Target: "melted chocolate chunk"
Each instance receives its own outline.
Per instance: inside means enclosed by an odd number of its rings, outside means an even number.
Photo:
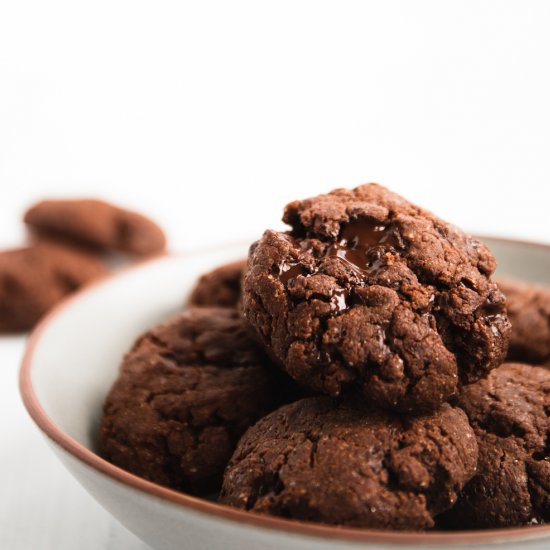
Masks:
[[[287,285],[290,281],[300,275],[306,275],[307,273],[303,267],[297,262],[283,262],[279,267],[279,278],[283,284]]]
[[[362,218],[348,223],[342,230],[338,241],[330,245],[320,257],[335,257],[343,261],[354,269],[368,275],[376,275],[387,266],[389,257],[402,247],[402,242],[396,228],[390,225],[384,225],[372,219]],[[308,273],[298,259],[293,261],[286,261],[279,265],[279,271],[278,276],[282,283],[286,285],[292,280],[300,275],[308,276],[314,273]],[[312,250],[310,244],[306,239],[300,240],[287,236],[287,240],[302,251]],[[344,303],[340,299],[340,304]]]
[[[369,274],[373,274],[373,271],[377,272],[386,264],[382,259],[387,253],[401,247],[394,227],[387,225],[383,225],[372,219],[359,219],[349,223],[342,229],[340,240],[328,248],[327,255],[340,258],[354,267]]]

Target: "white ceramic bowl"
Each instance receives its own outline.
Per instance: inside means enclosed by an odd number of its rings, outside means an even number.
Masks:
[[[156,549],[209,549],[232,550],[267,549],[279,550],[376,548],[424,548],[429,545],[437,549],[457,545],[480,549],[499,543],[499,547],[543,550],[550,548],[550,526],[458,533],[406,533],[329,527],[247,513],[173,491],[141,479],[110,464],[95,454],[96,433],[103,399],[115,377],[121,357],[140,333],[182,306],[188,292],[200,274],[224,262],[244,257],[248,249],[243,244],[191,255],[166,257],[151,261],[100,282],[69,299],[48,316],[31,336],[21,372],[21,388],[24,401],[31,416],[48,437],[52,447],[68,469],[91,494],[125,526]],[[550,247],[496,239],[485,239],[499,260],[499,274],[550,284]]]

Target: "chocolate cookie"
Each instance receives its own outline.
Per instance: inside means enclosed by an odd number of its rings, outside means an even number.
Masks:
[[[119,376],[105,402],[99,437],[101,454],[116,465],[154,482],[195,494],[206,494],[219,488],[223,471],[241,434],[258,419],[281,404],[287,398],[276,368],[272,368],[264,354],[249,337],[235,309],[223,308],[191,308],[143,335],[123,360]]]
[[[246,259],[226,264],[221,266],[201,276],[191,293],[189,299],[189,304],[199,306],[211,306],[236,307],[239,301],[241,292],[241,279],[246,263]]]
[[[389,529],[425,529],[434,526],[434,515],[452,506],[461,487],[474,475],[477,461],[477,446],[474,434],[464,413],[447,405],[427,416],[409,417],[365,409],[349,402],[337,404],[329,397],[314,397],[284,406],[262,419],[244,434],[226,470],[220,500],[232,506],[256,512],[330,524]]]
[[[506,352],[510,331],[504,297],[490,277],[495,268],[495,260],[485,245],[377,184],[367,184],[352,190],[339,189],[327,194],[286,205],[283,220],[293,228],[288,232],[266,231],[261,239],[251,247],[243,284],[243,314],[276,359],[293,378],[314,389],[334,396],[349,388],[360,388],[368,402],[399,411],[417,411],[434,409],[453,395],[459,384],[475,381],[501,363]]]
[[[165,235],[159,226],[141,214],[120,208],[100,200],[87,199],[83,200],[43,200],[28,210],[24,217],[25,223],[38,234],[71,241],[77,244],[105,250],[114,250],[139,255],[148,255],[160,252],[165,248],[166,242]]]
[[[508,354],[508,359],[512,361],[519,361],[537,364],[550,362],[550,288],[507,280],[498,280],[497,283],[499,287],[506,296],[508,316],[512,325],[512,332]]]
[[[43,315],[63,298],[90,281],[104,274],[106,270],[102,262],[94,256],[81,251],[47,242],[43,242],[26,247],[0,252],[0,332],[16,332],[31,329]]]
[[[479,451],[478,473],[466,486],[456,505],[442,517],[442,524],[454,528],[484,528],[514,526],[539,523],[550,520],[550,370],[519,364],[505,364],[491,372],[487,378],[464,388],[458,402],[468,416],[478,439]]]

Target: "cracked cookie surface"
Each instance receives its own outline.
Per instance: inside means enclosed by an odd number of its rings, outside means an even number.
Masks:
[[[540,523],[550,521],[550,371],[541,367],[508,363],[492,371],[487,378],[463,388],[457,403],[467,414],[477,437],[479,448],[478,473],[465,487],[456,505],[442,517],[442,525],[454,528],[485,528],[515,526]]]
[[[348,389],[360,388],[366,400],[389,409],[415,412],[434,409],[453,395],[460,384],[473,382],[501,363],[506,352],[510,331],[503,295],[490,277],[496,266],[494,258],[484,244],[377,184],[367,184],[352,190],[339,189],[324,195],[286,205],[283,220],[292,227],[288,232],[266,231],[261,239],[252,245],[243,282],[242,310],[247,321],[279,364],[296,380],[314,390],[334,396]]]
[[[122,363],[119,376],[105,402],[99,437],[100,447],[103,456],[118,466],[154,482],[191,493],[202,495],[219,489],[223,471],[241,434],[258,419],[278,406],[288,398],[281,375],[248,335],[236,310],[227,308],[191,308],[156,327],[139,338]]]
[[[359,527],[420,530],[434,526],[434,515],[447,509],[455,502],[457,491],[474,475],[477,459],[477,442],[464,412],[445,404],[437,411],[426,416],[409,417],[365,409],[359,404],[346,401],[337,403],[327,396],[306,399],[284,406],[262,419],[244,434],[226,470],[220,501],[226,504],[256,512],[303,520]]]
[[[511,280],[498,280],[497,284],[506,297],[508,317],[512,325],[512,332],[507,357],[509,361],[525,362],[535,364],[550,363],[550,288]]]
[[[237,307],[241,293],[241,281],[244,270],[246,266],[246,259],[244,259],[223,265],[201,276],[190,294],[188,301],[189,305],[200,306],[208,306]]]

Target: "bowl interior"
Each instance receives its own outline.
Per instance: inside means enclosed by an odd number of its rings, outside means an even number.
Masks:
[[[487,244],[497,260],[498,268],[497,266],[496,277],[506,277],[541,284],[550,285],[550,246],[527,242],[515,241],[503,239],[485,237],[481,239]]]

